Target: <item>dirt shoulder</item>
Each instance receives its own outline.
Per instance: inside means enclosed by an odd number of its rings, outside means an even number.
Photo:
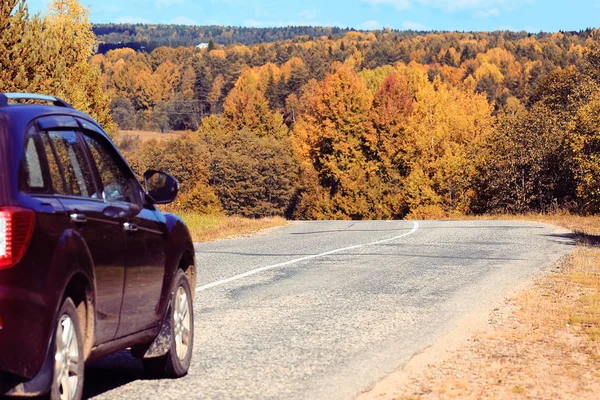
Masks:
[[[261,234],[265,234],[276,228],[287,225],[291,222],[279,217],[272,217],[256,219],[245,218],[237,216],[207,215],[192,213],[179,213],[186,223],[194,242],[206,242],[218,240],[245,237]]]
[[[359,399],[427,399],[450,398],[528,398],[551,399],[563,398],[594,399],[600,398],[600,246],[600,219],[576,217],[537,217],[531,219],[563,226],[575,231],[578,245],[575,251],[560,262],[552,272],[537,280],[529,289],[506,301],[490,314],[468,316],[453,332],[410,360],[402,369],[388,376],[368,392],[361,395]]]

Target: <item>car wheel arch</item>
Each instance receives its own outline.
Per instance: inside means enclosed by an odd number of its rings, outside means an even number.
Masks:
[[[196,272],[195,257],[193,251],[185,250],[183,254],[179,263],[178,269],[183,270],[188,280],[192,293],[193,299],[195,296],[196,280],[196,276],[197,270]]]
[[[81,272],[76,272],[71,278],[64,292],[61,302],[68,298],[72,299],[77,310],[83,336],[84,360],[89,356],[94,345],[95,329],[95,316],[94,291],[92,282],[87,275]]]
[[[195,252],[191,236],[183,220],[179,217],[173,214],[165,213],[163,217],[167,227],[167,242],[165,248],[166,253],[165,272],[159,309],[162,315],[166,313],[174,278],[180,268],[185,272],[193,292],[194,292],[196,284],[196,279]]]
[[[96,285],[93,261],[88,247],[82,236],[73,230],[67,230],[64,235],[66,255],[62,257],[61,264],[54,264],[54,269],[62,269],[69,279],[65,279],[66,284],[63,290],[61,297],[57,299],[56,308],[57,313],[65,298],[69,297],[73,300],[78,312],[84,339],[84,355],[86,359],[89,355],[94,345],[95,329],[96,318],[95,313]]]
[[[67,298],[71,299],[75,305],[80,321],[80,326],[84,335],[84,361],[89,355],[93,342],[93,329],[95,321],[93,314],[93,300],[90,282],[88,278],[82,273],[74,273],[69,280],[64,290],[54,314],[58,316],[60,309]],[[6,393],[10,396],[25,396],[27,397],[45,395],[50,391],[54,374],[54,353],[53,349],[55,342],[54,334],[58,322],[58,318],[54,318],[52,322],[51,335],[49,339],[45,356],[39,371],[32,379],[17,386],[10,391]],[[80,319],[83,314],[85,319]]]

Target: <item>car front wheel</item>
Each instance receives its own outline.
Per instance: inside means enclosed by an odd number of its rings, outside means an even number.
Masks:
[[[84,371],[83,346],[83,338],[77,310],[72,300],[68,297],[64,301],[58,316],[58,322],[56,327],[54,340],[55,344],[54,369],[54,376],[50,394],[51,400],[77,400],[81,399],[83,393]]]
[[[193,299],[189,283],[183,270],[178,270],[175,279],[175,290],[172,296],[169,312],[170,313],[171,339],[170,347],[168,353],[164,356],[156,358],[151,358],[143,360],[146,371],[155,377],[178,378],[186,375],[189,369],[191,362],[194,334],[193,323]]]

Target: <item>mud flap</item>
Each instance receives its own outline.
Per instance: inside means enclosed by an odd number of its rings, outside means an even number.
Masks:
[[[0,395],[9,396],[23,396],[32,397],[46,395],[50,390],[52,385],[52,381],[54,377],[54,341],[54,335],[52,335],[52,339],[48,347],[44,361],[40,370],[36,376],[30,380],[16,384],[6,392],[2,394],[2,390],[6,390],[8,388],[0,387]],[[53,329],[53,333],[56,329],[56,328]]]
[[[172,336],[171,334],[172,330],[171,323],[172,320],[171,315],[171,307],[173,301],[169,300],[169,304],[161,325],[161,329],[159,333],[146,352],[144,353],[143,358],[155,358],[165,356],[169,351],[171,347],[172,340]]]

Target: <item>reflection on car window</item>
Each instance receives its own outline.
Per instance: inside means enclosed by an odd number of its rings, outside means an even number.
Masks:
[[[104,189],[103,196],[106,201],[120,201],[133,202],[132,190],[131,185],[131,180],[127,178],[127,174],[120,168],[113,150],[109,146],[103,139],[84,133],[84,137],[94,160],[101,178]]]
[[[41,136],[45,152],[47,156],[48,165],[53,191],[56,194],[60,194],[67,195],[68,193],[66,189],[65,184],[62,177],[61,170],[56,160],[56,158],[48,136],[45,132]]]
[[[43,191],[46,187],[43,176],[40,157],[36,143],[36,129],[31,129],[28,135],[26,144],[24,161],[25,165],[25,190],[29,192],[36,192]]]
[[[154,199],[159,201],[163,201],[167,199],[171,198],[174,193],[174,188],[172,184],[168,182],[167,175],[161,172],[156,172],[150,176],[146,179],[146,183],[149,196]]]
[[[84,154],[77,140],[77,134],[73,131],[48,131],[41,134],[47,154],[54,192],[58,194],[86,197],[97,197],[91,172],[86,162]],[[61,178],[61,172],[64,177],[64,182]]]
[[[166,183],[166,177],[165,175],[160,173],[161,172],[156,172],[147,180],[148,188],[149,191],[156,190],[158,190],[164,187]]]

